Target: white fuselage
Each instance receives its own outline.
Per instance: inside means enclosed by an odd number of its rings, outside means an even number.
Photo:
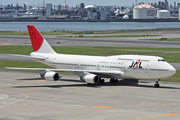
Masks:
[[[41,53],[33,52],[32,51],[31,56],[37,58],[45,58],[43,59],[37,59],[38,61],[50,66],[54,68],[63,69],[67,69],[88,70],[109,71],[113,70],[116,71],[120,71],[124,73],[125,74],[120,76],[116,75],[114,76],[115,78],[124,79],[159,79],[166,78],[173,75],[176,71],[174,67],[173,67],[162,58],[160,57],[152,56],[132,55],[127,55],[109,56],[105,57],[101,56],[93,56],[75,55],[57,54],[53,54]],[[100,77],[108,77],[103,75]]]

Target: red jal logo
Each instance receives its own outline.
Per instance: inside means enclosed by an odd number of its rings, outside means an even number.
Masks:
[[[129,65],[129,68],[134,68],[134,69],[138,68],[142,68],[141,63],[143,63],[139,61],[141,60],[139,60],[135,62],[133,61],[130,67]]]

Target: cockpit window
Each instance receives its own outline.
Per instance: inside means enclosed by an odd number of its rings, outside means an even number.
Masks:
[[[165,61],[164,59],[158,59],[158,61],[166,62]]]

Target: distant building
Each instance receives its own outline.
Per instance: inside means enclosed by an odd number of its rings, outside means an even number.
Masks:
[[[153,6],[144,4],[142,5],[136,6],[133,10],[133,19],[155,19],[156,15],[156,10]]]
[[[178,19],[180,22],[180,6],[179,9],[179,19]]]
[[[87,17],[93,19],[91,20],[96,20],[98,16],[97,13],[97,11],[95,11],[87,10]]]
[[[79,8],[81,8],[81,9],[85,7],[84,3],[80,3]]]
[[[38,20],[64,20],[69,18],[69,16],[67,15],[49,15],[47,16],[42,16],[38,17],[37,21]]]
[[[52,4],[46,4],[46,15],[51,15],[52,11]]]
[[[87,17],[88,19],[97,20],[98,16],[98,14],[95,6],[91,5],[88,5],[84,7],[86,9],[87,13]]]
[[[157,19],[165,19],[170,18],[170,12],[167,10],[159,10],[157,13]]]
[[[22,4],[24,5],[23,10],[27,10],[27,5],[26,4]]]
[[[100,14],[100,19],[103,20],[107,19],[107,10],[105,10],[102,8],[101,7]]]
[[[128,15],[124,15],[123,18],[124,19],[129,19],[129,16]]]

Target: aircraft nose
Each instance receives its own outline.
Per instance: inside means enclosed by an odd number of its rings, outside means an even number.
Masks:
[[[172,66],[171,67],[169,70],[171,76],[175,74],[176,73],[176,69]]]

